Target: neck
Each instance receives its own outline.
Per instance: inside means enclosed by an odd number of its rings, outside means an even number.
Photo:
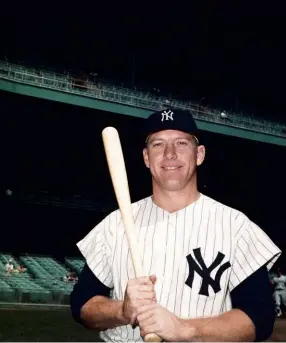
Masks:
[[[166,211],[170,213],[178,211],[184,208],[198,200],[200,196],[200,194],[197,188],[197,185],[190,185],[184,189],[177,191],[169,191],[162,189],[156,185],[153,185],[153,200],[155,204]]]

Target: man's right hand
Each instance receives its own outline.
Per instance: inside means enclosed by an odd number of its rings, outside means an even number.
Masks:
[[[129,323],[130,325],[134,326],[137,320],[138,307],[150,304],[157,301],[154,288],[154,285],[156,281],[156,277],[157,276],[153,275],[149,277],[144,277],[133,279],[128,281],[125,293],[123,304],[123,315]]]

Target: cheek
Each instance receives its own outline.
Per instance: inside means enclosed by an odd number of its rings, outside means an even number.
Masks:
[[[182,157],[182,161],[187,165],[188,165],[190,169],[193,169],[197,164],[197,159],[195,155],[193,154],[190,156],[191,155],[185,156]]]
[[[160,156],[151,156],[153,157],[149,157],[149,168],[154,171],[156,171],[158,172],[159,168],[160,169],[159,165],[161,160]]]

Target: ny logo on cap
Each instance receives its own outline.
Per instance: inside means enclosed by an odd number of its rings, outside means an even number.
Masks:
[[[161,121],[168,120],[172,120],[173,122],[173,114],[174,114],[170,109],[167,113],[166,109],[165,111],[161,113],[162,117]]]

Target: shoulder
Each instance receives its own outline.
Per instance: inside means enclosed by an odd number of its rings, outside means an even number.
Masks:
[[[216,213],[216,220],[217,224],[222,226],[224,230],[230,227],[230,235],[235,246],[239,243],[252,241],[255,246],[255,242],[259,242],[270,251],[269,244],[272,248],[274,245],[271,239],[267,233],[256,223],[246,214],[239,210],[225,204],[205,195],[203,195],[204,202],[208,205],[210,209]]]
[[[248,262],[255,259],[255,263],[259,266],[266,265],[269,271],[273,265],[281,254],[281,251],[263,229],[251,220],[245,213],[208,197],[206,197],[206,201],[210,204],[211,208],[215,208],[217,212],[221,213],[222,226],[224,230],[230,227],[232,243],[233,248],[236,252],[236,258],[240,261],[240,265],[244,265],[242,261],[247,255]]]
[[[244,227],[250,226],[252,222],[246,214],[239,210],[225,204],[210,197],[203,194],[202,193],[203,200],[205,205],[209,207],[210,211],[215,212],[219,218],[217,219],[220,219],[225,222],[228,226],[231,226],[233,230],[234,228],[233,234],[235,235]]]
[[[112,234],[119,226],[122,226],[122,217],[120,209],[116,209],[106,216],[97,226],[101,226],[104,231],[107,230]],[[152,201],[151,196],[147,196],[149,197],[144,198],[132,203],[131,206],[132,213],[134,218],[138,215],[139,212],[144,210],[144,209],[147,205],[149,203]]]

